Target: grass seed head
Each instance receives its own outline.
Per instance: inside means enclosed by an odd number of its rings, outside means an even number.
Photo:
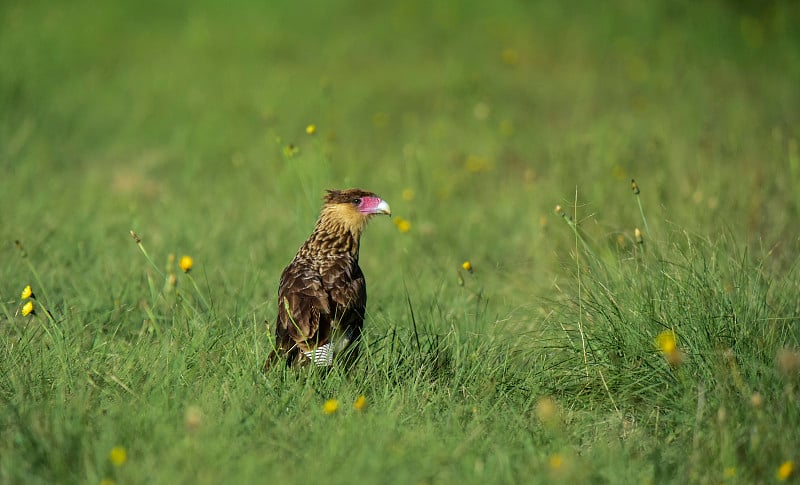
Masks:
[[[558,405],[552,397],[548,396],[544,396],[538,400],[535,411],[537,418],[544,424],[548,426],[554,426],[558,424],[559,420],[559,412]]]
[[[298,147],[293,144],[288,144],[283,148],[283,152],[284,156],[288,159],[290,159],[294,157],[299,154],[300,150]]]
[[[720,426],[724,425],[727,419],[727,410],[724,406],[720,406],[717,411],[717,421]]]
[[[201,410],[199,407],[192,405],[187,408],[185,413],[184,422],[185,427],[188,432],[192,433],[196,431],[201,427],[203,419],[203,415]]]
[[[631,179],[631,188],[633,192],[635,195],[639,195],[640,194],[640,190],[638,185],[635,179]]]
[[[778,351],[776,358],[778,370],[784,375],[788,377],[797,374],[800,370],[800,351],[792,349],[785,348]]]

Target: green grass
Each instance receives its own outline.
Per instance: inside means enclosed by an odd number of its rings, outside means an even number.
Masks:
[[[800,310],[798,264],[800,209],[800,61],[799,10],[792,2],[614,2],[602,4],[443,2],[292,4],[245,2],[223,8],[210,2],[85,4],[5,1],[0,8],[0,445],[0,483],[252,483],[327,482],[334,483],[772,483],[782,462],[800,463]],[[370,294],[362,360],[352,371],[259,371],[272,342],[263,322],[274,319],[279,273],[311,230],[324,189],[351,186],[373,190],[389,201],[396,216],[412,224],[405,233],[384,217],[370,222],[360,254]],[[20,291],[32,285],[37,314],[23,318]],[[666,356],[655,343],[662,331],[675,332],[677,351]],[[184,275],[169,255],[192,255],[195,267]],[[115,467],[108,455],[115,446],[126,449],[126,462]],[[339,400],[337,413],[322,413],[328,399]],[[642,187],[638,198],[630,190],[631,177]],[[143,252],[129,234],[132,229],[142,238]],[[362,394],[367,408],[352,408]]]

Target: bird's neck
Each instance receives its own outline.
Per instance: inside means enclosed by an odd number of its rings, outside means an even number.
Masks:
[[[335,255],[349,256],[358,259],[359,247],[362,227],[355,227],[338,220],[325,218],[323,214],[318,221],[313,232],[304,245],[307,252],[326,256]]]

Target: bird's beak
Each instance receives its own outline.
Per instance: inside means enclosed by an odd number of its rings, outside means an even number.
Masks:
[[[385,214],[391,216],[391,210],[389,205],[386,201],[382,200],[381,200],[379,204],[375,207],[374,212],[376,214]]]

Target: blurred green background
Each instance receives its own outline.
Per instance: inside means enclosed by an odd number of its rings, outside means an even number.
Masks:
[[[0,86],[4,221],[1,229],[3,245],[19,238],[46,259],[64,245],[82,247],[83,258],[127,266],[131,249],[126,232],[134,228],[152,242],[222,264],[283,264],[311,227],[323,188],[361,185],[382,195],[414,229],[388,251],[424,247],[423,263],[449,265],[448,256],[483,258],[492,266],[537,272],[548,265],[552,249],[541,236],[555,204],[571,204],[577,189],[581,219],[590,216],[600,236],[632,230],[636,214],[629,206],[629,178],[637,177],[652,217],[704,234],[727,229],[741,241],[793,239],[798,216],[798,83],[800,76],[796,4],[789,2],[624,2],[563,4],[559,2],[405,2],[376,5],[371,2],[239,2],[224,6],[202,2],[116,2],[112,4],[6,1],[2,8]],[[293,143],[301,156],[284,161],[283,148]],[[308,123],[319,128],[314,138],[304,134]],[[414,200],[401,199],[405,188],[413,190]],[[388,238],[380,229],[367,237]]]

